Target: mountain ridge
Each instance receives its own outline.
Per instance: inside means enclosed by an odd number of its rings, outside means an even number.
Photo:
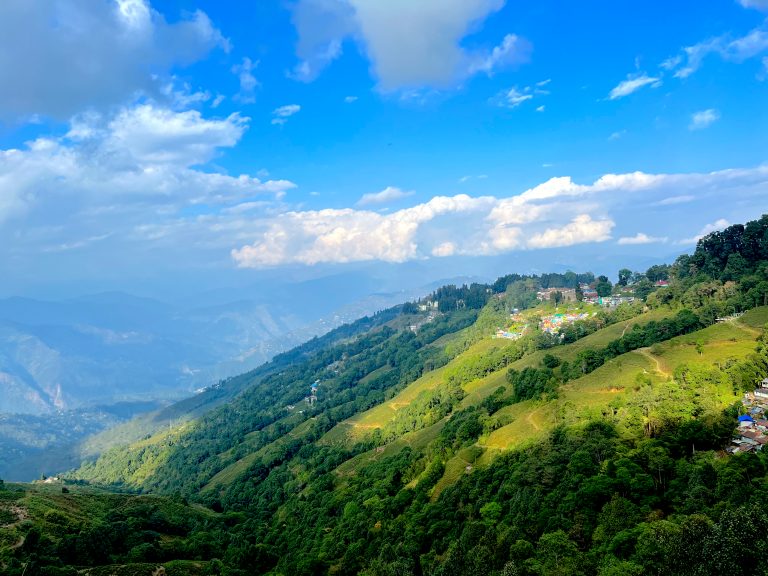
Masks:
[[[761,407],[742,404],[768,372],[768,215],[702,238],[694,254],[680,256],[672,266],[657,266],[614,288],[615,307],[570,300],[587,275],[504,276],[492,284],[441,287],[425,298],[393,308],[320,340],[315,339],[238,378],[239,392],[216,408],[126,447],[113,449],[65,476],[63,487],[84,496],[96,486],[160,495],[144,513],[131,512],[132,523],[147,527],[154,513],[162,530],[140,542],[110,544],[103,556],[79,556],[89,567],[128,562],[138,573],[184,565],[186,573],[411,575],[676,574],[718,573],[728,565],[735,574],[759,573],[763,551],[768,550],[766,503],[767,455],[753,449],[731,456],[725,454],[741,412]],[[221,518],[183,522],[169,511],[172,503],[204,505]],[[73,558],[69,544],[50,533],[34,550],[43,557]],[[43,488],[15,488],[26,511]],[[125,517],[101,518],[117,532]],[[591,285],[605,292],[607,279],[592,277]],[[86,522],[78,537],[87,542],[92,529]],[[732,546],[748,533],[752,547]],[[8,539],[28,536],[14,528]]]

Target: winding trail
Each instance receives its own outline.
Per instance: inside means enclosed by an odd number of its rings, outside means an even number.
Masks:
[[[529,412],[526,416],[526,420],[532,427],[538,431],[541,431],[541,428],[538,423],[534,420],[533,416],[544,408],[544,406],[539,406],[539,407]]]
[[[665,370],[663,366],[657,357],[651,353],[649,347],[642,348],[636,349],[636,351],[653,362],[656,367],[656,371],[660,374],[665,377],[670,377],[671,373]]]

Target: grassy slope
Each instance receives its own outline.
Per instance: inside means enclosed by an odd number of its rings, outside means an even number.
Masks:
[[[414,382],[389,401],[344,421],[327,433],[321,441],[330,444],[346,444],[362,439],[368,431],[385,426],[394,416],[396,411],[409,404],[421,391],[434,389],[442,380],[443,374],[454,366],[488,353],[492,349],[504,346],[505,341],[493,339],[489,335],[452,360],[447,366],[426,374]],[[634,324],[641,324],[668,316],[670,311],[652,311],[633,319],[615,324],[573,343],[556,349],[559,356],[564,359],[571,360],[584,348],[603,346],[612,340],[621,336],[623,332]],[[501,370],[483,378],[469,383],[464,387],[468,395],[463,402],[463,406],[469,406],[481,400],[505,382],[506,370]],[[540,351],[525,357],[510,366],[517,369],[540,364],[542,357],[548,352]]]
[[[472,473],[467,467],[487,465],[498,453],[537,441],[545,436],[559,423],[585,420],[609,410],[613,401],[636,393],[638,375],[642,375],[657,385],[670,379],[676,367],[683,363],[713,365],[730,358],[743,358],[753,351],[755,340],[768,319],[768,308],[760,308],[747,313],[739,320],[713,326],[689,335],[677,337],[648,349],[637,350],[613,359],[590,374],[562,386],[557,399],[546,401],[526,401],[503,408],[492,417],[509,423],[481,438],[473,451],[464,450],[445,464],[445,473],[434,489],[433,498],[465,473]],[[669,311],[654,311],[625,322],[616,324],[593,334],[575,343],[547,351],[565,360],[572,360],[581,349],[600,347],[621,336],[632,324],[643,323],[670,315]],[[343,424],[353,430],[362,424],[381,425],[405,399],[414,397],[421,390],[437,384],[440,373],[430,373],[393,400],[401,402],[394,406],[390,403],[387,412],[380,406]],[[474,405],[505,383],[506,369],[465,385],[468,395],[462,402],[462,408]],[[516,369],[540,365],[544,352],[537,352],[511,364]],[[724,407],[737,399],[731,389],[724,389],[720,391],[719,403]],[[399,440],[387,446],[382,453],[391,455],[404,446]],[[490,342],[486,339],[470,349],[463,356],[479,352]],[[362,461],[344,463],[343,470],[350,474]],[[702,346],[701,355],[697,350],[697,342]],[[334,429],[331,433],[338,435],[340,430]],[[463,361],[461,356],[453,361]]]
[[[504,408],[499,414],[514,419],[511,423],[493,432],[483,444],[489,448],[500,449],[514,448],[544,435],[562,420],[564,414],[579,414],[587,417],[609,408],[609,403],[618,397],[634,394],[638,375],[650,376],[652,382],[657,384],[672,377],[675,368],[683,363],[713,365],[730,358],[743,358],[753,351],[757,334],[755,330],[735,322],[715,325],[692,334],[677,337],[648,349],[642,349],[625,354],[610,361],[590,374],[568,383],[561,388],[559,398],[550,402],[526,402]],[[720,400],[723,406],[737,400],[731,390],[723,390]],[[701,356],[696,348],[696,342],[700,342],[703,347]],[[768,313],[766,309],[756,314]]]
[[[676,366],[683,362],[699,362],[704,358],[713,363],[734,357],[741,358],[753,350],[755,336],[768,319],[768,307],[749,312],[739,319],[657,345],[650,350],[638,350],[612,360],[591,374],[563,386],[557,399],[549,401],[529,401],[505,407],[494,415],[503,425],[489,435],[481,437],[474,451],[457,455],[447,463],[444,477],[435,489],[437,494],[467,471],[467,465],[478,466],[490,462],[499,451],[515,448],[543,437],[558,423],[599,415],[614,399],[632,394],[639,374],[647,375],[655,384],[667,380]],[[349,446],[365,437],[370,430],[385,426],[399,409],[409,405],[422,391],[434,389],[452,368],[509,344],[505,341],[491,338],[489,334],[460,354],[444,367],[425,374],[389,400],[340,423],[322,437],[319,443]],[[219,456],[228,464],[209,481],[203,491],[223,489],[260,459],[267,459],[291,440],[303,437],[311,431],[312,420],[303,421],[292,413],[278,422],[290,431],[274,442],[257,450],[248,451],[249,436],[239,448],[247,454],[240,458],[231,450]],[[674,313],[668,310],[655,310],[605,328],[572,344],[534,353],[512,364],[515,369],[541,365],[543,354],[552,353],[564,360],[573,360],[582,349],[601,347],[620,336],[633,325],[661,319]],[[386,446],[360,455],[342,464],[336,471],[341,478],[378,459],[391,455],[408,446],[419,451],[437,437],[443,425],[443,421],[428,428],[407,434]],[[466,396],[461,407],[475,405],[504,383],[507,370],[503,369],[465,385]],[[476,326],[443,338],[439,344],[445,345],[459,340]],[[156,462],[134,471],[132,478],[138,481],[150,473]],[[170,434],[165,433],[144,441],[153,443],[168,441]],[[363,378],[370,378],[389,369],[385,367]],[[703,357],[697,351],[696,343],[703,345]],[[723,397],[724,402],[734,398]]]

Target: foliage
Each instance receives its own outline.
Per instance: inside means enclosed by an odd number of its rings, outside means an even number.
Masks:
[[[721,450],[733,431],[736,408],[722,409],[721,390],[742,393],[768,374],[768,340],[761,336],[753,353],[715,365],[705,362],[708,348],[701,330],[726,315],[762,305],[768,298],[768,216],[703,238],[692,255],[638,274],[622,268],[618,282],[648,296],[646,302],[603,311],[563,329],[562,340],[534,330],[514,343],[487,338],[513,311],[534,306],[538,288],[577,288],[580,282],[596,283],[592,274],[508,275],[490,285],[446,286],[430,295],[440,313],[422,315],[417,304],[395,308],[280,355],[260,369],[223,384],[243,393],[184,428],[156,435],[126,449],[112,451],[70,476],[165,494],[164,498],[140,495],[99,494],[71,484],[69,494],[39,486],[11,491],[0,486],[0,521],[0,572],[11,574],[72,574],[71,566],[151,574],[162,563],[168,573],[233,574],[500,575],[589,574],[760,574],[768,547],[768,452],[724,457]],[[640,375],[631,392],[604,403],[587,419],[556,399],[576,393],[578,382],[603,375],[628,358],[642,358],[676,336],[687,335],[687,350],[700,351],[670,367],[665,377]],[[559,406],[559,426],[541,441],[499,453],[484,449],[503,423],[537,426],[525,402],[536,399],[536,408]],[[338,442],[332,433],[374,406],[387,410],[387,419],[358,444]],[[639,315],[647,304],[661,319],[625,328],[604,329]],[[394,407],[404,390],[428,372],[435,382]],[[311,383],[319,380],[316,403],[305,402]],[[598,292],[611,294],[610,281],[600,276]],[[597,335],[581,344],[562,348],[592,334]],[[653,286],[659,280],[670,280],[667,289]],[[421,322],[413,331],[411,316]]]

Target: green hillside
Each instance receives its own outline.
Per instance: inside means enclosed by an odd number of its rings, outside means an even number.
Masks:
[[[617,306],[536,299],[541,288],[571,289],[597,281],[591,274],[508,275],[489,285],[451,286],[315,340],[232,382],[227,401],[132,443],[112,449],[64,476],[68,493],[59,484],[18,487],[0,492],[0,567],[8,573],[75,574],[148,573],[255,574],[478,575],[601,574],[762,574],[768,546],[768,453],[756,451],[730,456],[725,450],[733,435],[742,397],[768,375],[768,217],[704,237],[694,253],[636,275],[635,284],[614,286]],[[98,554],[78,555],[93,533],[144,534],[140,539],[107,539]],[[60,525],[46,519],[60,509]]]

